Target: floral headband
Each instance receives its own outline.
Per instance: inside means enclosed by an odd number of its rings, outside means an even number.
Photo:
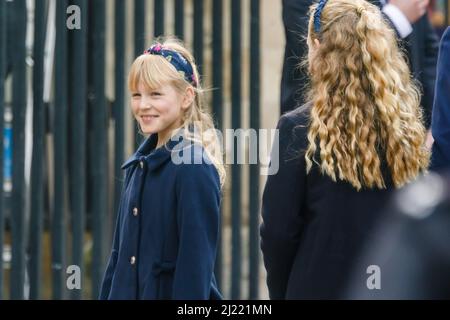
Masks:
[[[159,42],[143,52],[146,54],[159,55],[165,58],[168,62],[172,64],[179,73],[183,76],[185,80],[191,84],[196,87],[198,83],[196,78],[194,74],[192,66],[186,58],[185,58],[179,53],[173,50],[163,48],[163,47]]]

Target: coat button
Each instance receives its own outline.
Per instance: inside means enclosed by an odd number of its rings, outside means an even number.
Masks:
[[[134,256],[133,255],[130,259],[130,264],[133,265],[136,263],[136,257]]]
[[[144,167],[144,162],[142,161],[140,161],[140,168],[143,169]]]
[[[138,214],[138,209],[137,208],[133,208],[133,215],[136,217]]]

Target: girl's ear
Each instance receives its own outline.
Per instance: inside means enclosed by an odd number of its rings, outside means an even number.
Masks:
[[[183,97],[182,105],[182,109],[184,110],[188,109],[191,104],[193,103],[195,96],[195,92],[192,86],[188,86]]]
[[[315,48],[316,48],[320,47],[320,43],[318,39],[314,39],[314,44]]]

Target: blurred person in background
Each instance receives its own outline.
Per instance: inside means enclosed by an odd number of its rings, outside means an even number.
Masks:
[[[432,133],[434,140],[432,151],[432,156],[431,169],[441,171],[441,170],[450,169],[450,27],[448,27],[445,32],[441,40],[439,55],[436,86],[432,120]]]
[[[366,242],[360,258],[351,273],[352,277],[348,289],[347,299],[450,299],[450,175],[431,173],[396,193],[390,205],[386,206],[384,217],[371,238]]]

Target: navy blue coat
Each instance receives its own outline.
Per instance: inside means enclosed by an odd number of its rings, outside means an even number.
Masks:
[[[318,166],[314,164],[311,170],[307,175],[304,153],[308,145],[307,135],[309,123],[310,105],[308,104],[281,117],[278,125],[279,133],[279,146],[274,144],[274,150],[279,147],[279,169],[277,173],[269,176],[263,194],[261,236],[261,246],[267,274],[267,282],[270,299],[333,299],[342,298],[365,240],[376,231],[376,224],[380,221],[383,207],[387,204],[392,192],[392,180],[387,172],[386,163],[382,162],[382,170],[387,190],[363,189],[358,191],[347,182],[340,181],[334,182],[327,175],[322,175]],[[366,269],[357,271],[366,274]],[[316,154],[316,159],[320,159],[320,154]]]
[[[432,154],[431,169],[439,170],[450,168],[450,27],[448,27],[443,35],[440,47],[437,71],[437,76],[434,105],[432,119],[432,133],[434,140]]]
[[[221,299],[213,274],[219,230],[220,182],[216,167],[204,161],[200,164],[176,164],[171,158],[172,152],[178,152],[178,142],[170,140],[165,146],[155,149],[158,136],[152,135],[141,145],[137,151],[122,167],[125,171],[125,179],[116,226],[112,250],[101,288],[100,299]],[[197,159],[201,159],[203,151],[202,146],[190,145],[181,152],[189,152]]]

